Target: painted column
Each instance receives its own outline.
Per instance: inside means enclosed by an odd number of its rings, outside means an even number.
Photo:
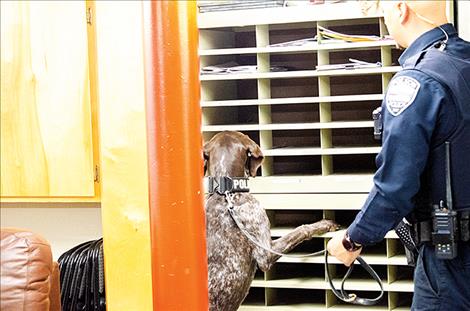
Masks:
[[[198,47],[198,32],[196,22],[196,1],[145,1],[144,6],[144,36],[148,148],[150,217],[152,260],[153,310],[208,310],[207,286],[207,266],[202,184],[203,170],[201,123]]]

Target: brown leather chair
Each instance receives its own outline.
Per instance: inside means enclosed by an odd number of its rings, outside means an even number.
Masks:
[[[2,228],[0,240],[1,250],[1,282],[0,309],[3,311],[16,311],[20,310],[37,311],[61,311],[60,298],[60,278],[58,264],[52,260],[52,254],[50,245],[44,238],[37,234],[27,230],[12,228]]]

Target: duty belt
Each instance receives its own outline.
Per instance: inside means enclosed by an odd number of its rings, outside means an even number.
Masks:
[[[394,230],[405,247],[405,251],[408,264],[415,267],[418,254],[418,250],[420,245],[427,243],[434,245],[439,244],[439,237],[434,235],[436,234],[432,219],[418,222],[411,224],[404,218]],[[467,210],[458,212],[458,233],[456,242],[461,243],[470,241],[470,210]]]
[[[433,242],[433,223],[432,218],[428,220],[414,223],[412,227],[413,233],[416,238],[416,244],[419,245],[423,243]],[[459,230],[458,241],[461,242],[466,242],[470,241],[470,210],[458,211],[458,232]]]

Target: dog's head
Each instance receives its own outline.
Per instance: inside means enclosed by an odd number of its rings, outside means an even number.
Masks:
[[[241,177],[250,176],[254,177],[263,160],[263,155],[259,146],[246,135],[239,132],[225,131],[217,134],[208,142],[204,144],[205,175],[216,177],[224,176]]]

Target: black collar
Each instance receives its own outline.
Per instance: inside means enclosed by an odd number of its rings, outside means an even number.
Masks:
[[[449,23],[442,25],[426,32],[420,36],[403,52],[399,58],[399,63],[403,66],[408,59],[416,55],[432,46],[436,43],[445,39],[446,37],[444,31],[449,37],[453,37],[457,35],[457,32],[453,25]]]
[[[244,177],[230,177],[226,176],[220,177],[216,177],[208,176],[208,194],[212,194],[216,192],[220,194],[239,192],[249,192],[248,178]]]

